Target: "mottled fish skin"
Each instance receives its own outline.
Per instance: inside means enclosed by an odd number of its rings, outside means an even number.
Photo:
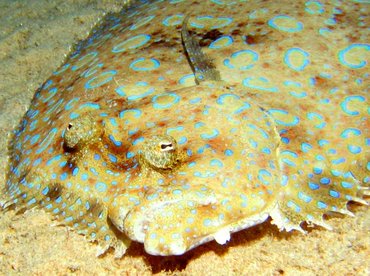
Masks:
[[[100,26],[96,27],[89,38],[78,45],[62,67],[54,73],[37,92],[11,143],[11,161],[1,204],[6,209],[12,206],[19,210],[37,207],[47,210],[60,222],[86,235],[89,240],[98,240],[100,255],[110,247],[115,248],[115,257],[121,257],[132,240],[142,242],[148,253],[158,255],[178,255],[212,239],[224,245],[232,233],[262,222],[269,216],[280,229],[305,231],[300,226],[305,221],[331,228],[321,217],[329,211],[351,214],[345,206],[351,200],[367,204],[362,195],[368,193],[369,179],[369,109],[368,100],[370,47],[364,18],[368,11],[365,3],[324,1],[188,1],[152,1],[106,17]]]

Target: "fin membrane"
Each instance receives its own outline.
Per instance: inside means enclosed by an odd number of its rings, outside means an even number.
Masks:
[[[41,183],[45,183],[42,177],[34,177],[30,179],[26,176],[22,177],[19,185],[12,185],[10,179],[2,195],[3,200],[0,206],[5,210],[13,208],[18,212],[35,208],[41,208],[50,213],[55,217],[60,224],[68,226],[76,230],[80,234],[84,234],[89,241],[97,241],[99,245],[97,254],[98,256],[104,253],[112,246],[115,250],[115,257],[119,258],[123,256],[131,241],[125,235],[114,228],[111,223],[108,217],[107,207],[97,199],[93,197],[89,198],[84,198],[73,193],[57,182],[55,182],[47,186]]]

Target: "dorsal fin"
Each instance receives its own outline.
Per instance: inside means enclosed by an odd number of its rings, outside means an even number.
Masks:
[[[187,15],[184,20],[182,26],[181,35],[184,48],[186,54],[190,65],[195,75],[195,79],[197,84],[206,81],[221,81],[220,73],[216,68],[212,61],[202,50],[198,42],[195,37],[190,34],[187,27],[189,19],[189,15]]]

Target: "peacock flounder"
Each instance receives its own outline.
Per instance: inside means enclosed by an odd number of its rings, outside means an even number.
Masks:
[[[230,239],[230,233],[261,223],[270,216],[279,229],[304,231],[300,225],[305,221],[331,228],[322,218],[323,214],[333,211],[351,215],[345,205],[351,200],[363,203],[369,181],[368,62],[370,45],[366,43],[366,27],[363,21],[367,6],[362,2],[318,1],[176,1],[150,1],[123,10],[120,14],[108,15],[87,40],[80,43],[61,68],[52,75],[37,92],[11,143],[11,161],[2,203],[3,208],[29,209],[37,207],[47,210],[62,223],[86,235],[89,240],[98,240],[100,255],[110,247],[115,247],[117,257],[122,256],[132,240],[144,243],[146,252],[156,255],[178,255],[212,239],[223,245]]]

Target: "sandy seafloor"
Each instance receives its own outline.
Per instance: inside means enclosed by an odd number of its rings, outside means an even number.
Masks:
[[[22,214],[15,215],[14,211],[0,214],[0,275],[67,275],[71,274],[88,275],[149,275],[153,273],[163,275],[370,275],[370,212],[368,207],[351,204],[349,209],[355,212],[356,217],[329,217],[329,223],[334,226],[335,231],[328,231],[318,227],[309,228],[309,234],[279,232],[275,226],[270,225],[269,221],[257,226],[232,235],[232,239],[226,247],[210,242],[178,257],[157,257],[146,254],[140,244],[134,243],[122,259],[114,259],[112,250],[101,257],[96,257],[96,244],[89,243],[80,235],[62,226],[53,226],[51,216],[40,210],[32,210]],[[7,160],[7,145],[10,133],[18,124],[29,105],[34,92],[63,61],[73,44],[87,36],[90,29],[106,12],[120,10],[124,1],[112,0],[101,1],[89,0],[58,0],[10,1],[0,0],[0,182],[0,186],[4,185]]]

